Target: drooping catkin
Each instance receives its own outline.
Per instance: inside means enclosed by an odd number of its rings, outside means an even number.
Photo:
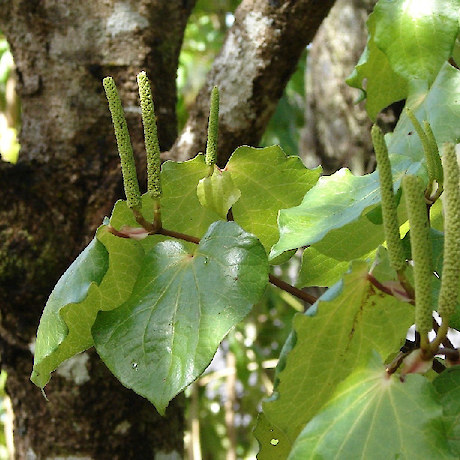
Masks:
[[[106,95],[108,101],[114,127],[121,164],[125,193],[127,200],[128,207],[139,209],[141,206],[141,201],[138,181],[131,142],[122,106],[115,83],[112,77],[107,77],[103,79],[103,84]]]
[[[454,313],[457,302],[458,290],[460,279],[460,201],[459,178],[459,169],[454,144],[450,143],[445,143],[443,147],[444,185],[443,199],[444,207],[444,254],[442,276],[438,305],[438,313],[443,319],[447,319]]]
[[[219,92],[217,86],[214,86],[211,93],[210,111],[209,115],[207,144],[206,151],[205,162],[208,166],[212,166],[216,163],[217,155],[218,128],[219,108]]]
[[[388,152],[383,133],[377,125],[373,125],[371,134],[377,161],[379,175],[382,211],[384,230],[388,251],[389,258],[392,268],[399,272],[405,268],[405,258],[400,238],[396,203],[393,190],[393,182],[390,162]]]
[[[436,176],[436,166],[434,161],[434,157],[431,151],[430,143],[427,136],[420,123],[410,108],[406,108],[405,110],[415,129],[420,139],[424,153],[428,173],[429,181],[431,182],[438,179]]]
[[[415,319],[416,329],[420,334],[425,335],[432,329],[432,315],[431,288],[432,268],[431,243],[429,237],[429,227],[426,204],[424,195],[425,191],[422,181],[418,176],[408,175],[403,178],[403,186],[410,226],[410,237],[412,253],[412,258],[414,265],[415,297]]]
[[[443,172],[443,168],[440,155],[439,156],[439,151],[435,137],[430,124],[427,120],[423,120],[423,129],[426,134],[428,142],[430,155],[431,156],[434,168],[434,175],[438,184],[442,185],[444,176]]]
[[[147,189],[152,198],[156,199],[161,197],[160,167],[161,167],[160,150],[157,132],[156,118],[154,111],[154,105],[148,78],[143,70],[137,77],[144,130],[145,144],[147,156],[147,168],[148,182]]]

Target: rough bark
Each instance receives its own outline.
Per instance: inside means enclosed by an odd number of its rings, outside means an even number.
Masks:
[[[77,455],[101,459],[151,458],[160,452],[182,452],[183,412],[179,404],[173,405],[169,418],[162,419],[147,401],[128,391],[110,377],[93,353],[82,355],[88,357],[80,371],[89,373],[90,381],[79,384],[57,374],[47,388],[48,404],[29,380],[32,360],[30,349],[43,305],[57,279],[88,240],[121,193],[119,166],[109,117],[100,79],[106,75],[114,76],[124,101],[136,152],[143,151],[135,76],[143,68],[152,76],[162,148],[169,148],[176,136],[175,102],[175,78],[183,32],[194,2],[170,1],[117,1],[75,2],[71,0],[0,1],[0,27],[10,42],[17,70],[18,90],[22,103],[21,155],[18,165],[0,164],[1,201],[0,236],[0,296],[2,356],[8,375],[7,391],[11,398],[15,415],[15,434],[16,456],[21,459]]]
[[[335,0],[325,0],[320,2],[312,0],[243,0],[235,14],[235,22],[228,32],[222,49],[215,61],[207,79],[207,83],[200,92],[186,125],[172,148],[165,157],[177,160],[183,160],[205,150],[206,131],[210,91],[215,84],[219,87],[221,94],[219,129],[218,162],[222,166],[236,147],[243,144],[257,145],[283,91],[286,84],[296,67],[299,58],[306,45],[312,40],[319,26],[328,13]]]
[[[351,73],[365,47],[367,38],[366,20],[377,0],[338,0],[327,18],[320,27],[309,52],[306,71],[306,103],[305,126],[303,130],[300,151],[307,165],[311,167],[321,164],[326,173],[330,173],[342,167],[348,167],[357,175],[373,170],[375,164],[370,133],[372,123],[367,114],[363,103],[354,104],[358,94],[357,90],[348,86],[344,81]],[[392,130],[401,110],[400,104],[395,104],[380,116],[379,123],[385,131]]]
[[[20,459],[77,457],[98,459],[161,458],[161,452],[179,456],[182,452],[183,414],[180,400],[172,403],[166,419],[160,418],[149,403],[121,386],[108,372],[92,351],[84,353],[56,372],[47,388],[48,403],[30,382],[33,340],[41,311],[52,288],[61,274],[87,242],[116,199],[122,196],[119,166],[111,125],[101,85],[102,76],[112,75],[117,82],[126,111],[140,172],[144,170],[142,137],[135,76],[142,68],[151,76],[162,149],[170,149],[176,136],[175,101],[175,78],[183,32],[194,0],[100,0],[89,2],[75,2],[71,0],[0,0],[0,27],[11,44],[17,70],[18,90],[22,104],[21,154],[17,165],[0,163],[0,341],[3,364],[8,373],[7,390],[13,403],[16,457]],[[237,12],[235,24],[197,102],[186,131],[171,151],[171,157],[184,160],[202,149],[207,118],[208,92],[214,83],[222,88],[221,161],[239,143],[257,143],[303,48],[309,40],[334,1],[244,1]]]

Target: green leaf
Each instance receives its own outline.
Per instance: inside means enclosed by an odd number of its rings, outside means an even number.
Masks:
[[[310,171],[305,167],[298,156],[287,156],[279,146],[268,147],[261,149],[244,146],[235,150],[230,159],[225,169],[229,171],[237,188],[241,190],[241,197],[232,208],[234,220],[247,231],[256,235],[268,252],[278,238],[277,216],[280,209],[292,207],[300,203],[304,195],[317,181],[321,171],[320,167]]]
[[[176,162],[168,161],[163,164],[161,174],[162,190],[163,194],[161,200],[162,221],[165,228],[185,233],[201,238],[207,230],[210,224],[220,219],[220,216],[211,210],[203,207],[200,203],[197,196],[196,189],[199,181],[207,175],[208,167],[205,163],[203,153],[190,160],[183,162]]]
[[[375,32],[375,15],[371,14],[368,19],[367,24],[369,35],[368,41],[365,49],[352,74],[347,78],[346,82],[349,86],[357,88],[361,90],[362,99],[366,98],[365,106],[369,116],[374,121],[377,115],[380,111],[394,102],[407,98],[408,86],[406,79],[400,76],[393,71],[386,55],[376,46],[374,38]],[[366,87],[364,87],[364,81],[366,81]]]
[[[31,379],[37,386],[44,387],[50,379],[50,375],[63,361],[92,346],[91,328],[99,310],[115,308],[127,299],[130,294],[138,273],[144,252],[137,241],[118,238],[108,232],[106,226],[102,226],[97,232],[97,236],[79,256],[59,280],[46,305],[40,322],[35,349],[34,366]]]
[[[162,195],[160,200],[163,226],[168,229],[188,234],[200,238],[207,230],[210,224],[222,218],[215,212],[202,206],[197,198],[197,186],[200,180],[207,175],[208,167],[205,163],[203,154],[199,154],[191,160],[180,162],[167,161],[163,163],[161,173]],[[134,226],[139,226],[135,220],[125,201],[120,201],[115,204],[114,214],[111,220],[111,225],[118,229],[123,225]],[[145,193],[142,198],[142,212],[147,221],[153,221],[153,200]]]
[[[399,458],[404,459],[453,459],[458,457],[452,455],[448,446],[441,417],[442,409],[432,385],[425,377],[418,375],[408,375],[403,383],[396,376],[388,377],[381,362],[375,354],[368,367],[355,370],[344,382],[339,385],[333,397],[321,411],[305,427],[297,439],[289,456],[288,460],[297,460],[309,458],[334,459],[364,459],[383,460]]]
[[[261,297],[268,280],[268,266],[266,254],[260,242],[252,235],[245,232],[234,222],[216,222],[211,226],[194,253],[188,252],[183,244],[177,241],[160,242],[146,254],[139,276],[130,298],[116,310],[99,313],[93,331],[96,349],[103,360],[112,372],[124,385],[150,400],[162,415],[171,399],[199,376],[210,362],[221,340],[233,326],[246,316],[255,302]]]
[[[385,241],[383,225],[375,225],[366,216],[362,216],[356,221],[330,232],[319,242],[304,250],[301,268],[297,285],[301,287],[310,286],[330,286],[339,280],[348,269],[350,261],[359,259],[364,260],[373,258],[376,248]]]
[[[375,32],[374,39],[377,46],[387,57],[393,70],[399,75],[409,81],[415,79],[423,80],[429,83],[433,82],[441,67],[451,55],[459,27],[460,5],[459,0],[427,0],[423,1],[405,0],[390,1],[386,0],[380,0],[374,9],[375,23]]]
[[[353,72],[347,80],[348,85],[361,90],[362,99],[366,98],[366,110],[373,121],[379,112],[392,103],[409,97],[414,91],[414,81],[428,88],[435,79],[451,54],[458,28],[459,6],[458,0],[445,1],[433,0],[418,2],[411,0],[381,1],[376,4],[374,12],[368,17],[367,26],[369,35],[366,48]]]
[[[272,249],[269,257],[274,258],[286,250],[314,244],[319,241],[332,230],[337,229],[357,220],[364,211],[380,202],[379,182],[377,172],[367,175],[358,177],[353,175],[349,170],[344,168],[332,175],[321,177],[318,182],[305,196],[301,204],[296,207],[280,211],[278,221],[280,229],[280,239]],[[419,167],[419,163],[414,164],[409,158],[400,155],[391,155],[395,188],[399,188],[400,180],[407,171],[415,172]]]
[[[440,150],[443,143],[447,142],[460,143],[460,71],[452,67],[449,63],[445,63],[440,70],[436,79],[430,87],[424,84],[413,85],[405,106],[410,107],[416,117],[421,122],[426,119],[430,124]],[[393,154],[399,154],[409,156],[415,161],[420,161],[423,157],[423,149],[419,138],[405,111],[403,111],[394,132],[386,136],[389,152]]]
[[[444,419],[446,427],[446,433],[451,449],[456,455],[458,459],[460,456],[460,366],[455,366],[445,370],[433,380],[433,385],[440,396],[440,401],[443,407]]]
[[[228,171],[223,171],[215,166],[213,174],[200,180],[197,187],[197,195],[202,206],[211,210],[218,214],[222,219],[226,218],[228,211],[232,206],[241,196],[241,192],[234,184],[232,180],[231,175]]]
[[[368,263],[359,261],[352,264],[352,271],[345,275],[343,282],[328,290],[319,300],[307,315],[296,315],[293,322],[293,335],[288,341],[290,345],[283,349],[280,359],[280,369],[277,375],[278,382],[273,398],[263,404],[263,413],[274,431],[270,434],[276,438],[287,437],[292,444],[304,426],[332,396],[337,385],[347,377],[368,355],[370,349],[376,349],[383,357],[397,351],[404,341],[408,327],[413,324],[414,316],[413,307],[375,289],[367,280]],[[263,445],[258,459],[278,459],[275,449],[268,445]]]

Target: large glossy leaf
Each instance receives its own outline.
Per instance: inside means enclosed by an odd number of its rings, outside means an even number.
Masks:
[[[216,222],[211,226],[194,253],[187,251],[183,244],[177,241],[160,242],[147,253],[132,295],[125,303],[115,310],[100,313],[93,328],[96,349],[103,360],[116,377],[125,385],[151,401],[160,413],[164,412],[170,400],[202,373],[211,360],[221,340],[234,325],[246,316],[252,306],[261,296],[267,283],[268,267],[266,254],[260,242],[252,235],[245,232],[234,222]]]
[[[34,367],[31,379],[37,386],[44,387],[50,379],[50,373],[56,369],[59,364],[76,354],[92,346],[91,328],[99,310],[114,308],[127,299],[130,294],[140,268],[140,265],[144,252],[137,241],[119,238],[107,232],[107,226],[103,226],[97,231],[97,236],[74,262],[60,279],[47,302],[38,328],[34,360]]]
[[[93,345],[91,329],[99,310],[107,310],[117,307],[130,297],[145,252],[167,238],[155,235],[140,241],[120,238],[110,234],[104,224],[97,232],[97,237],[70,267],[58,283],[50,297],[44,310],[37,335],[34,370],[30,379],[40,387],[44,387],[49,380],[51,372],[55,370],[60,363]],[[163,223],[165,227],[200,237],[204,234],[211,223],[219,219],[217,214],[201,206],[196,195],[196,187],[200,179],[208,173],[202,154],[192,160],[180,163],[166,162],[162,169],[163,196],[161,200]],[[118,230],[124,226],[139,227],[125,201],[120,199],[114,206],[110,224]],[[142,212],[147,220],[153,220],[153,201],[146,193],[142,198]],[[190,244],[186,247],[194,247]]]
[[[446,427],[446,434],[452,451],[456,454],[456,458],[460,458],[460,366],[456,366],[447,369],[433,380],[433,384],[439,395],[443,410],[444,419]]]
[[[457,33],[460,4],[458,0],[430,0],[422,1],[408,0],[386,1],[382,0],[376,4],[374,12],[368,17],[367,26],[369,35],[367,45],[354,71],[347,80],[348,84],[361,90],[363,98],[366,97],[366,108],[371,119],[375,119],[379,111],[392,103],[407,98],[413,91],[413,81],[423,82],[427,89],[452,53],[452,49]]]
[[[460,0],[398,0],[394,1],[380,0],[375,7],[373,14],[375,18],[375,34],[374,39],[377,46],[387,57],[393,70],[399,75],[410,81],[414,79],[423,80],[430,84],[435,78],[441,67],[451,56],[459,28],[460,10]]]
[[[433,386],[424,376],[410,374],[403,383],[396,376],[388,377],[378,357],[374,356],[368,367],[357,370],[338,386],[334,396],[322,410],[305,427],[297,439],[289,456],[289,460],[301,460],[313,458],[343,460],[360,459],[386,460],[395,458],[416,460],[435,459],[453,459],[458,457],[453,455],[449,449],[442,421],[442,409]]]
[[[280,229],[280,238],[270,253],[270,257],[276,257],[284,251],[299,247],[310,245],[319,241],[332,230],[340,228],[359,219],[364,211],[380,202],[379,180],[377,172],[359,177],[355,176],[347,169],[342,169],[332,175],[321,177],[316,185],[305,196],[301,204],[296,207],[280,211],[278,221]],[[392,155],[393,177],[396,190],[399,186],[401,179],[407,171],[413,172],[419,168],[420,163],[414,163],[407,157],[400,155]]]
[[[404,341],[408,327],[413,323],[413,307],[375,289],[367,280],[368,263],[359,261],[352,264],[352,271],[345,276],[343,281],[326,292],[315,305],[310,316],[298,314],[293,320],[293,335],[281,355],[274,397],[263,404],[263,411],[273,439],[288,439],[292,444],[305,425],[331,397],[337,385],[353,371],[368,355],[369,349],[376,349],[383,357],[396,352]],[[279,459],[276,448],[271,444],[261,444],[259,459]],[[264,439],[260,435],[259,442]]]
[[[307,193],[299,206],[280,211],[278,222],[280,227],[280,239],[269,256],[275,257],[284,251],[298,247],[310,245],[320,240],[330,231],[354,221],[371,206],[380,202],[378,177],[376,173],[356,178],[347,170],[341,170],[331,176],[322,177],[314,187]],[[430,89],[422,84],[414,88],[414,93],[409,97],[407,104],[414,112],[419,120],[429,120],[439,146],[445,142],[458,142],[460,138],[460,72],[447,63],[441,69]],[[401,177],[406,173],[417,174],[426,179],[426,171],[424,166],[423,150],[417,135],[407,116],[403,113],[393,134],[387,136],[395,188],[398,188]]]
[[[268,252],[278,238],[277,216],[280,209],[289,208],[299,204],[305,194],[317,181],[321,171],[320,167],[310,171],[305,167],[298,156],[287,156],[279,146],[273,146],[260,149],[244,146],[235,150],[230,159],[225,169],[230,171],[233,181],[241,192],[241,198],[232,206],[234,220],[247,231],[256,235],[262,243]]]

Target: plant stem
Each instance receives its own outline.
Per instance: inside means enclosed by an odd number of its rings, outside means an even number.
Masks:
[[[147,222],[140,211],[133,209],[133,212],[137,222],[141,225],[151,234],[158,234],[178,239],[196,244],[200,244],[200,239],[190,235],[166,229],[162,227],[157,228],[154,224]],[[295,287],[269,273],[269,279],[270,283],[298,298],[299,299],[312,305],[319,299]]]
[[[200,239],[196,237],[178,232],[172,230],[168,230],[164,228],[160,228],[154,233],[179,239],[196,244],[200,244]]]
[[[316,297],[309,294],[299,289],[280,279],[269,273],[269,281],[274,285],[296,297],[312,305],[318,300]]]
[[[448,328],[448,321],[447,321],[443,319],[441,325],[438,330],[435,338],[431,344],[431,348],[434,353],[446,337],[447,336]]]

